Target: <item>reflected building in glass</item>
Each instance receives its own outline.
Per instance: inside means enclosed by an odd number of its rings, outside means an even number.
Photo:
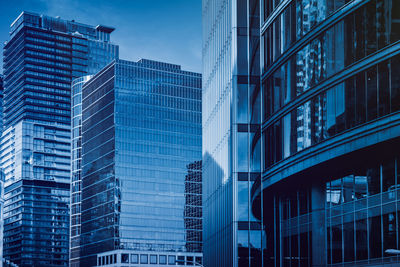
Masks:
[[[83,85],[82,92],[82,184],[80,250],[79,261],[81,266],[117,266],[133,264],[161,265],[168,264],[202,263],[201,238],[201,169],[199,161],[201,157],[201,75],[183,70],[177,65],[142,59],[137,62],[117,60],[107,66]]]
[[[118,56],[118,46],[110,44],[110,34],[114,29],[109,27],[84,25],[80,23],[23,11],[20,16],[10,25],[10,40],[4,44],[4,84],[3,117],[4,129],[2,135],[0,154],[1,167],[5,177],[4,200],[4,235],[3,258],[21,266],[67,266],[69,257],[69,229],[71,150],[71,80],[98,71]]]
[[[260,174],[261,152],[261,143],[251,141],[256,137],[260,138],[261,112],[259,37],[260,30],[259,9],[260,1],[252,0],[202,0],[203,26],[203,97],[202,109],[203,145],[203,185],[204,219],[203,235],[204,243],[204,266],[260,266],[262,259],[262,250],[265,242],[262,229],[262,223],[254,217],[250,211],[250,188]]]
[[[400,264],[399,252],[400,190],[400,71],[400,2],[395,0],[346,1],[340,0],[298,0],[288,1],[264,0],[261,5],[261,38],[262,124],[262,134],[251,139],[251,143],[262,143],[262,174],[251,188],[252,212],[265,226],[266,242],[263,258],[263,266],[312,266],[367,265],[380,266],[386,263]]]
[[[202,173],[201,169],[202,165],[201,161],[196,161],[187,165],[187,173],[185,177],[185,206],[184,215],[186,234],[186,250],[192,252],[197,252],[202,251],[202,231],[203,227],[202,212]],[[195,260],[193,259],[188,259],[188,263],[192,262]]]

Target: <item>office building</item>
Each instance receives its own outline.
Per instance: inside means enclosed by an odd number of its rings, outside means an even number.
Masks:
[[[135,266],[139,264],[153,265],[180,264],[195,261],[202,264],[201,240],[194,223],[201,224],[201,205],[197,205],[201,198],[201,185],[198,181],[198,163],[192,164],[201,159],[201,75],[183,70],[177,65],[142,59],[137,62],[118,60],[112,62],[89,80],[82,85],[82,158],[81,171],[82,181],[80,253],[79,266]],[[189,230],[194,234],[187,238]],[[193,196],[193,201],[186,202]],[[188,223],[191,218],[193,225]]]
[[[203,140],[203,180],[204,220],[204,266],[259,266],[261,262],[261,249],[263,241],[262,224],[250,213],[250,188],[260,174],[260,143],[251,143],[252,137],[260,135],[261,112],[259,108],[261,99],[260,87],[259,24],[259,1],[251,0],[203,0],[203,96],[202,114]]]
[[[263,222],[266,236],[266,246],[263,252],[263,266],[398,266],[400,262],[398,255],[400,247],[399,229],[400,215],[400,152],[400,2],[396,0],[310,1],[279,1],[267,0],[262,3],[261,13],[262,89],[262,135],[254,137],[251,143],[262,143],[262,175],[253,186],[251,192],[253,214]]]
[[[82,110],[81,106],[82,102],[82,85],[86,82],[93,76],[88,75],[76,79],[72,81],[71,92],[71,145],[72,143],[71,152],[71,193],[70,224],[70,267],[79,266],[80,244],[81,222],[81,186],[82,182],[81,177],[81,165],[82,155],[81,151],[82,147],[81,145],[82,139],[81,131],[82,123]]]
[[[24,12],[10,26],[10,40],[4,44],[4,90],[3,113],[4,130],[2,136],[0,156],[1,166],[5,176],[4,201],[4,235],[3,258],[21,266],[67,266],[69,257],[69,220],[71,153],[70,141],[71,127],[71,83],[72,79],[96,72],[118,56],[118,47],[110,43],[110,34],[114,28],[102,26],[91,26],[72,21]]]

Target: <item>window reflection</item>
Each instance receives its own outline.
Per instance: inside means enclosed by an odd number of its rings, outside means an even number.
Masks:
[[[240,221],[248,221],[249,219],[249,196],[248,185],[248,181],[238,181],[238,215],[237,220]]]
[[[265,113],[264,121],[287,103],[327,78],[332,76],[352,64],[377,50],[384,47],[397,40],[389,40],[389,35],[400,36],[400,27],[392,8],[399,6],[394,0],[388,1],[371,1],[355,11],[325,31],[322,35],[318,36],[285,62],[264,81],[263,88],[266,99],[264,103]],[[287,46],[284,39],[280,41],[281,35],[275,29],[280,25],[287,24],[278,19],[265,33],[265,61],[268,66],[282,54],[281,45]],[[378,112],[376,84],[377,80],[377,74],[376,67],[366,74],[365,80],[367,87],[367,121],[376,118]],[[380,84],[382,89],[379,93],[383,98],[379,101],[383,104],[388,100],[388,70],[381,66]],[[314,2],[314,7],[309,6],[309,1],[300,1],[296,7],[297,12],[304,12],[308,13],[307,9],[318,8],[319,2]],[[296,32],[301,37],[304,30],[312,25],[312,17],[317,15],[316,11],[310,11],[310,20],[304,25],[297,21],[298,28]],[[381,115],[387,114],[386,105],[382,105]],[[366,88],[359,83],[358,88]],[[289,11],[293,4],[288,6]],[[286,16],[284,11],[281,16]],[[394,90],[398,91],[396,86]]]
[[[396,180],[395,165],[399,160],[392,157],[374,166],[364,169],[356,169],[353,174],[331,179],[326,184],[326,227],[328,263],[336,263],[357,261],[369,258],[378,258],[386,256],[381,253],[388,249],[396,249],[400,240],[397,240],[396,222],[399,212],[396,213],[396,198],[393,190],[397,191]]]
[[[365,176],[361,176],[355,175],[354,178],[354,195],[355,199],[361,199],[366,197],[367,193],[367,177]]]
[[[345,4],[344,0],[325,1],[315,0],[295,0],[297,1],[292,1],[276,19],[266,31],[270,36],[274,35],[274,42],[271,37],[264,46],[272,48],[266,54],[266,68],[275,61],[279,55],[285,52],[293,43],[301,38],[321,22],[326,19],[327,16]],[[281,2],[278,0],[266,0],[264,6],[265,10],[264,19],[268,17],[276,6],[275,2]]]
[[[330,88],[314,97],[310,100],[300,105],[295,109],[289,113],[285,114],[282,118],[266,129],[263,134],[266,155],[265,162],[265,167],[267,168],[277,162],[292,155],[293,154],[353,127],[387,114],[387,112],[395,112],[397,108],[393,103],[393,98],[400,98],[396,96],[398,88],[387,85],[391,83],[400,88],[400,80],[397,81],[399,75],[389,74],[385,72],[390,65],[391,71],[399,69],[400,59],[400,55],[395,57],[369,69],[361,72]],[[392,99],[392,104],[389,104],[389,94]],[[276,98],[272,94],[267,100]],[[280,85],[286,82],[278,79]]]
[[[247,132],[238,132],[237,135],[238,141],[237,147],[238,151],[237,164],[237,171],[240,172],[248,172],[248,167],[249,169],[248,162],[248,157],[249,137]]]

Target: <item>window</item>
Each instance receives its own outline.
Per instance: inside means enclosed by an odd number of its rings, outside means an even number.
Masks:
[[[196,257],[195,260],[196,263],[198,264],[202,264],[202,257]]]
[[[163,265],[167,264],[167,256],[165,255],[159,255],[159,264],[163,264]]]
[[[175,265],[176,264],[176,260],[175,256],[171,255],[169,255],[168,258],[168,264],[171,265]]]
[[[367,121],[374,120],[377,116],[377,71],[376,67],[373,67],[366,71],[367,83]]]
[[[129,254],[121,254],[121,263],[129,263]]]
[[[131,263],[137,264],[138,262],[139,264],[138,254],[131,254]]]
[[[177,256],[177,264],[180,265],[185,265],[185,257],[183,256]]]
[[[238,206],[238,221],[248,221],[249,202],[248,197],[249,199],[248,185],[248,181],[238,181],[238,199],[239,197]]]
[[[146,254],[141,254],[140,257],[140,263],[143,264],[148,264],[148,255]]]
[[[157,264],[157,255],[150,255],[150,264]]]
[[[186,264],[189,265],[194,265],[194,260],[193,256],[187,256],[186,260]]]

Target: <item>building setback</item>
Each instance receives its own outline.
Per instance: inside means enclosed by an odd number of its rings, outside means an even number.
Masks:
[[[4,235],[3,258],[21,266],[67,266],[69,255],[69,205],[70,201],[71,107],[71,83],[72,79],[96,72],[118,56],[118,47],[110,43],[110,34],[114,29],[100,25],[96,27],[28,12],[23,12],[10,26],[10,40],[4,44],[4,89],[3,116],[4,130],[2,136],[0,156],[1,166],[5,176],[4,203]]]
[[[266,241],[263,259],[264,266],[367,266],[399,265],[400,174],[400,2],[396,0],[346,1],[278,1],[263,1],[261,30],[262,36],[262,108],[263,112],[262,135],[254,138],[251,143],[261,143],[263,167],[261,178],[256,181],[251,191],[252,209],[265,226]]]
[[[261,98],[260,88],[259,23],[259,1],[251,0],[203,0],[203,102],[202,107],[203,147],[204,245],[204,266],[259,266],[262,260],[261,249],[263,238],[262,224],[250,213],[250,189],[255,180],[260,174],[260,144],[251,143],[252,137],[260,135],[261,110],[259,110]]]
[[[191,164],[201,159],[201,75],[181,70],[181,66],[143,59],[137,62],[117,60],[107,66],[82,86],[82,194],[80,250],[80,266],[107,265],[149,264],[153,265],[189,261],[202,262],[201,243],[201,228],[194,228],[195,224],[201,225],[202,209],[198,202],[187,202],[189,197],[194,196],[201,202],[201,184],[192,181],[189,190],[185,189],[197,171]],[[189,219],[193,219],[193,224],[189,223]],[[187,204],[193,203],[191,209]],[[188,238],[189,229],[192,235]]]

